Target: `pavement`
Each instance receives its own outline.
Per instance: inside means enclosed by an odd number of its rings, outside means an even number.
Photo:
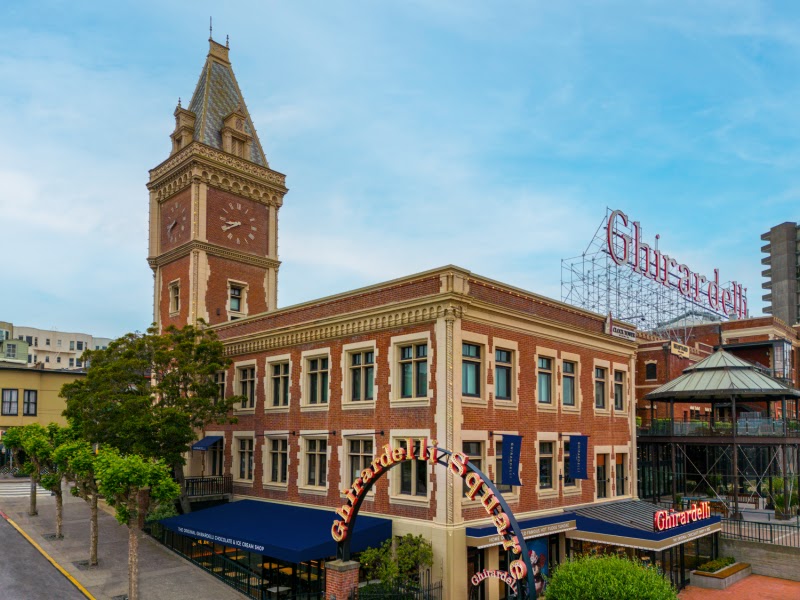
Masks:
[[[97,600],[111,600],[127,594],[128,554],[128,530],[114,519],[112,509],[101,510],[98,517],[99,535],[98,548],[99,566],[91,568],[77,565],[89,558],[89,524],[90,512],[88,503],[65,492],[64,497],[64,538],[60,540],[48,539],[48,534],[55,534],[55,498],[47,493],[37,495],[38,516],[28,517],[29,498],[3,495],[3,486],[20,483],[20,479],[6,480],[0,479],[0,510],[30,537],[68,576],[62,575],[50,562],[30,562],[13,571],[0,569],[0,596],[5,600],[27,600],[74,597],[57,593],[46,595],[46,587],[51,580],[62,583],[72,577],[87,590],[88,594],[78,594],[77,598],[93,598]],[[141,600],[242,600],[246,597],[143,533],[139,545],[139,594]],[[23,541],[28,551],[34,548],[3,519],[1,532],[4,560],[10,550],[6,545],[6,538]],[[36,595],[29,591],[34,588],[10,587],[28,579],[42,594]],[[31,576],[31,569],[36,569],[37,575]],[[78,591],[72,583],[69,590]]]
[[[774,578],[758,575],[751,575],[723,590],[712,590],[689,585],[679,593],[679,600],[735,600],[747,599],[770,600],[800,600],[800,582]]]

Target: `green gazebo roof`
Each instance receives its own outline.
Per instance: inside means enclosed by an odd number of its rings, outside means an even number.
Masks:
[[[724,350],[718,350],[707,358],[686,368],[681,376],[661,386],[644,397],[649,400],[673,399],[678,400],[690,399],[699,401],[736,396],[737,398],[790,397],[800,397],[800,390],[788,386],[777,379],[763,373],[755,365],[729,353]]]

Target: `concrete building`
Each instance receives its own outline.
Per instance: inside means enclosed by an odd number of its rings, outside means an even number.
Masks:
[[[233,365],[216,376],[221,395],[245,397],[234,413],[237,423],[209,426],[191,452],[185,473],[198,489],[229,479],[234,503],[165,520],[165,543],[211,572],[234,573],[230,583],[251,597],[322,598],[326,573],[340,585],[327,593],[345,598],[359,571],[342,576],[331,528],[338,515],[354,511],[354,492],[377,462],[386,467],[363,495],[358,523],[387,524],[386,535],[422,534],[434,548],[433,578],[444,583],[444,598],[500,600],[509,596],[509,585],[484,573],[509,570],[515,558],[484,506],[449,469],[423,460],[427,448],[446,448],[480,469],[498,485],[536,558],[536,589],[540,593],[548,570],[572,554],[596,551],[642,556],[655,563],[678,585],[685,584],[683,556],[700,550],[689,541],[713,538],[720,525],[712,519],[670,531],[652,531],[656,506],[636,501],[634,398],[636,341],[606,333],[606,318],[451,265],[288,307],[277,308],[278,214],[286,195],[285,176],[270,168],[232,70],[228,47],[213,41],[189,108],[176,107],[171,156],[150,171],[150,264],[155,274],[154,319],[161,328],[206,319],[222,340]],[[504,484],[503,438],[522,435],[518,468],[523,485]],[[570,458],[585,441],[586,478],[570,470]],[[367,536],[354,535],[353,552]],[[715,544],[706,544],[701,552],[713,555]]]
[[[773,315],[789,325],[793,325],[800,320],[800,304],[797,300],[800,296],[800,271],[798,271],[798,251],[800,247],[800,241],[797,224],[793,222],[785,222],[772,228],[760,238],[767,242],[760,250],[768,255],[762,258],[762,264],[768,266],[761,274],[768,280],[761,285],[768,292],[761,297],[767,303],[764,309],[765,313]]]
[[[106,348],[111,341],[110,338],[95,337],[90,334],[81,333],[65,332],[54,329],[43,329],[21,326],[15,326],[10,323],[0,323],[0,330],[5,324],[5,332],[9,338],[27,344],[27,349],[23,357],[24,361],[30,366],[41,364],[44,369],[62,370],[67,369],[81,369],[85,367],[82,356],[84,351]]]

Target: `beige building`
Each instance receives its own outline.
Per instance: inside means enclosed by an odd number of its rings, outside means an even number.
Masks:
[[[83,333],[65,332],[54,329],[41,329],[14,325],[0,322],[0,328],[5,327],[5,331],[10,331],[9,339],[26,342],[29,346],[25,362],[30,366],[41,364],[44,369],[81,369],[85,367],[82,356],[84,351],[106,348],[110,342],[111,338],[94,337],[90,334]]]
[[[76,371],[36,368],[0,362],[0,436],[10,427],[39,423],[45,426],[52,422],[66,426],[66,419],[61,415],[65,408],[65,400],[58,396],[62,386],[84,376],[84,372]]]

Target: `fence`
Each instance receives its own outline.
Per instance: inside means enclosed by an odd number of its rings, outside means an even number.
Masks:
[[[417,585],[404,583],[387,584],[383,583],[373,584],[361,587],[356,586],[351,591],[347,600],[441,600],[443,596],[442,587],[442,581],[434,584]]]
[[[232,494],[233,482],[231,474],[223,476],[191,477],[185,478],[185,486],[187,497],[194,497],[211,496],[227,494]]]
[[[728,519],[722,518],[722,537],[727,539],[748,541],[794,547],[800,548],[800,526],[784,523],[770,523]]]

